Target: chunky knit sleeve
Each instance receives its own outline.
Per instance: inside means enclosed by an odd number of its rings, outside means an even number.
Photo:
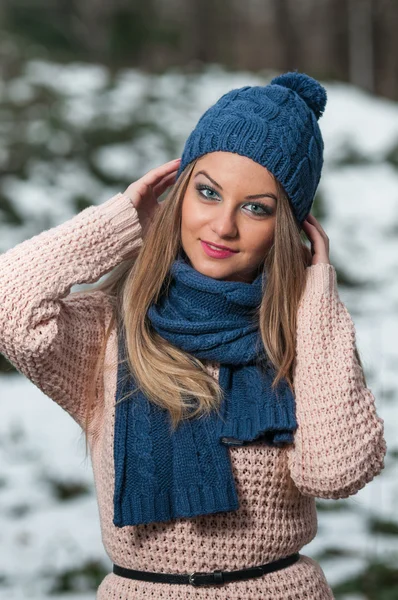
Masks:
[[[384,467],[386,444],[384,437],[384,420],[377,415],[374,395],[365,385],[362,370],[355,355],[356,343],[355,327],[349,312],[338,296],[335,267],[326,263],[320,263],[307,268],[307,284],[298,309],[297,338],[297,358],[294,379],[298,428],[295,433],[295,440],[288,450],[288,463],[292,479],[303,494],[315,497],[337,499],[353,495],[375,477]]]
[[[93,283],[125,259],[132,257],[142,243],[141,228],[136,211],[129,198],[119,193],[100,205],[87,208],[66,222],[20,243],[0,256],[0,351],[17,369],[64,409],[82,426],[84,422],[86,392],[105,333],[106,312],[111,308],[104,292],[92,291],[85,295],[69,296],[72,285],[84,283]]]

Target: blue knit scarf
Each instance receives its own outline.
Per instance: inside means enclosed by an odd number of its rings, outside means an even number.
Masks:
[[[219,415],[214,411],[199,418],[182,420],[172,434],[169,412],[147,400],[141,390],[116,405],[114,439],[115,488],[114,493],[114,525],[120,527],[239,509],[239,504],[227,445],[243,445],[254,440],[278,447],[293,442],[293,431],[297,428],[294,397],[286,381],[282,380],[275,391],[270,388],[275,372],[271,365],[260,370],[258,359],[266,357],[254,311],[261,303],[263,274],[259,274],[252,283],[218,280],[197,272],[180,254],[170,268],[171,279],[167,293],[162,293],[157,303],[150,306],[147,315],[154,329],[175,346],[201,359],[219,362],[219,383],[225,394]],[[136,389],[136,383],[124,360],[126,356],[124,327],[119,327],[117,400]]]

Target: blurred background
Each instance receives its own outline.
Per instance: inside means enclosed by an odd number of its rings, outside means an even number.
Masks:
[[[102,203],[152,168],[181,155],[184,143],[202,113],[226,91],[246,85],[264,85],[283,71],[298,69],[320,80],[328,92],[328,105],[319,122],[325,141],[325,166],[312,210],[330,238],[330,258],[337,271],[340,296],[355,322],[358,346],[369,387],[375,396],[378,413],[384,420],[388,451],[383,472],[354,496],[344,500],[317,500],[319,525],[317,537],[301,551],[319,561],[338,600],[398,600],[398,517],[395,510],[398,493],[398,114],[398,0],[78,0],[0,0],[0,252],[66,220],[88,206]],[[84,459],[84,446],[78,426],[63,410],[25,379],[0,354],[0,598],[69,598],[75,600],[92,600],[103,577],[112,569],[102,544],[91,464]]]

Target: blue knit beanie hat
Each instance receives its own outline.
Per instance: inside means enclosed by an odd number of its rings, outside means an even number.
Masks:
[[[293,212],[301,226],[304,220],[310,212],[322,170],[324,145],[318,121],[325,108],[327,97],[325,88],[316,80],[304,73],[300,73],[296,70],[277,76],[266,86],[247,86],[231,90],[225,94],[201,116],[196,126],[186,141],[177,175],[177,179],[185,167],[193,160],[207,153],[218,151],[232,152],[248,157],[268,169],[282,185],[290,200]]]

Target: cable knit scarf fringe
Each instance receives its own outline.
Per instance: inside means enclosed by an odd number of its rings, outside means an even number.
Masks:
[[[177,347],[201,359],[216,361],[220,364],[219,382],[225,394],[221,407],[221,419],[214,411],[209,415],[181,421],[176,431],[172,434],[169,413],[148,400],[141,391],[116,405],[114,440],[115,487],[114,494],[114,525],[120,527],[238,509],[239,504],[227,445],[242,445],[258,438],[266,444],[278,446],[293,442],[293,432],[297,427],[294,397],[285,379],[281,382],[275,392],[270,388],[275,371],[273,367],[263,371],[255,364],[259,347],[265,358],[264,344],[257,345],[260,338],[258,325],[252,313],[261,304],[262,290],[262,273],[251,283],[217,280],[199,273],[180,255],[172,264],[170,285],[167,295],[163,293],[157,304],[151,304],[147,314],[153,327],[160,335]],[[116,400],[137,388],[132,374],[127,369],[127,363],[119,363]],[[119,361],[126,357],[124,327],[118,334]]]

